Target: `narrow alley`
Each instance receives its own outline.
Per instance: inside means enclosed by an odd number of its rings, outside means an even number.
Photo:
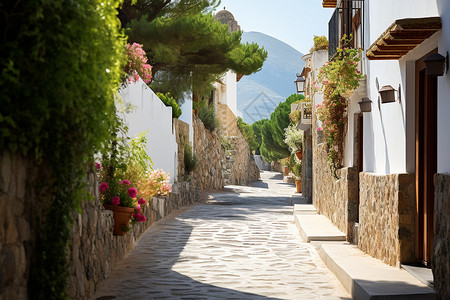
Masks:
[[[225,191],[210,194],[206,203],[189,207],[155,224],[140,239],[135,250],[130,253],[127,258],[116,267],[92,299],[113,299],[349,299],[348,294],[331,272],[324,266],[313,245],[302,241],[293,222],[292,209],[292,195],[295,185],[283,183],[281,173],[265,171],[261,173],[262,180],[248,187],[240,186],[227,186]]]

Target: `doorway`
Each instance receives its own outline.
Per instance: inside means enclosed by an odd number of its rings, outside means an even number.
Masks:
[[[434,213],[434,188],[433,177],[437,170],[437,78],[426,76],[425,69],[424,57],[416,61],[415,77],[416,81],[415,132],[415,153],[416,209],[417,215],[416,222],[416,231],[417,251],[418,259],[427,266],[431,266],[431,262],[433,250],[434,229],[433,225]],[[438,52],[436,49],[428,54]]]

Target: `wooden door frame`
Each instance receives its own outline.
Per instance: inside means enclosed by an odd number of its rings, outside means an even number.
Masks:
[[[431,151],[435,159],[437,154],[437,146],[429,141],[436,142],[437,138],[436,134],[437,125],[433,128],[428,127],[430,118],[436,120],[437,103],[430,102],[433,97],[437,98],[437,89],[436,78],[430,78],[425,75],[425,67],[424,58],[429,54],[438,52],[437,48],[416,61],[415,69],[415,131],[415,181],[416,187],[415,191],[416,199],[416,255],[419,260],[428,266],[431,262],[434,231],[433,225],[434,213],[434,187],[432,183],[432,177],[436,171],[436,165],[434,160],[426,159]],[[423,90],[420,89],[422,84]],[[432,88],[436,85],[436,89]]]

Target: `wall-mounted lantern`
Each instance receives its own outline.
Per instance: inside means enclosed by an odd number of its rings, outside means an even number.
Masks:
[[[395,102],[395,91],[396,91],[393,87],[389,85],[385,85],[378,91],[381,97],[381,103],[386,103]]]
[[[297,93],[301,93],[304,92],[305,80],[305,78],[299,74],[297,72],[297,78],[294,82],[296,86]]]
[[[434,53],[427,55],[424,59],[424,61],[426,65],[426,75],[429,76],[442,76],[444,73],[444,71],[448,71],[448,67],[449,59],[448,53],[447,51],[446,57],[438,53]]]
[[[363,112],[371,112],[371,105],[372,101],[368,98],[364,97],[366,98],[362,98],[362,101],[358,102],[358,103],[360,107],[360,111]]]

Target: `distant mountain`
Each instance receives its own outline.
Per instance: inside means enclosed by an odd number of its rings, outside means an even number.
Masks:
[[[258,120],[269,117],[271,113],[278,104],[290,95],[295,93],[294,81],[297,73],[301,72],[304,66],[304,61],[300,58],[304,55],[287,44],[277,39],[262,33],[256,32],[244,32],[242,36],[242,42],[254,42],[263,47],[268,51],[268,56],[261,71],[255,74],[249,76],[245,76],[237,83],[237,103],[238,109],[242,114],[244,120],[250,124]]]

